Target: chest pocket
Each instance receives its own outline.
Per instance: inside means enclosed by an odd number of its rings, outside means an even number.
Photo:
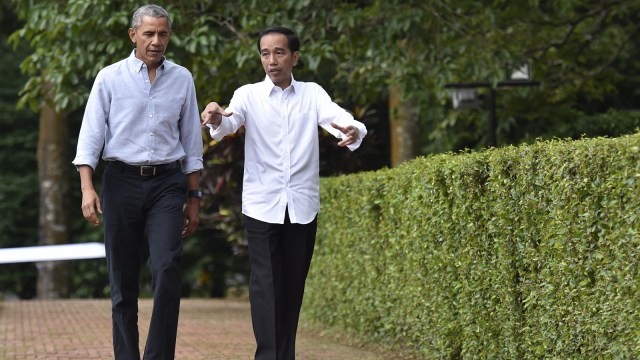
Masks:
[[[172,131],[177,130],[183,103],[184,103],[184,99],[168,99],[157,101],[156,106],[157,111],[156,112],[160,122],[159,126],[168,130]]]
[[[290,118],[289,127],[289,135],[293,137],[297,141],[309,141],[313,139],[313,138],[317,138],[318,128],[317,120],[314,113],[309,112],[301,113],[292,114]]]

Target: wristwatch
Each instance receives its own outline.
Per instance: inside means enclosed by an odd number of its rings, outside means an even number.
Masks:
[[[201,199],[203,198],[203,192],[200,190],[188,190],[187,194],[189,198],[190,197]]]

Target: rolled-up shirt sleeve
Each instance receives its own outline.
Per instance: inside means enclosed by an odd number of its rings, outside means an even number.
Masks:
[[[186,156],[182,162],[183,172],[187,174],[203,169],[203,163],[202,154],[203,150],[202,133],[199,117],[199,112],[195,88],[193,82],[191,82],[181,113],[180,124],[180,140],[183,146]]]
[[[106,130],[106,125],[109,114],[111,96],[107,82],[102,71],[97,75],[87,102],[78,141],[76,156],[72,163],[77,167],[81,165],[89,165],[95,170],[99,160],[99,157],[105,142]]]
[[[210,124],[206,125],[210,128],[210,134],[213,139],[220,141],[227,135],[234,133],[245,124],[245,120],[244,116],[245,112],[243,106],[245,102],[244,95],[247,92],[242,88],[235,91],[229,105],[225,110],[225,111],[234,113],[229,117],[223,117],[220,125],[217,128]]]
[[[352,151],[358,149],[367,133],[366,126],[361,122],[355,120],[351,114],[332,101],[329,95],[320,86],[316,86],[315,90],[317,102],[318,114],[318,122],[321,127],[334,136],[339,139],[343,139],[344,135],[341,131],[332,127],[331,124],[333,122],[342,127],[353,126],[358,129],[358,139],[352,144],[346,146]]]

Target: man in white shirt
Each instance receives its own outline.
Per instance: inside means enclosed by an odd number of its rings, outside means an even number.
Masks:
[[[295,341],[305,282],[314,248],[318,213],[320,208],[319,181],[319,149],[318,126],[340,139],[339,145],[354,150],[358,148],[367,132],[366,127],[346,111],[338,106],[317,83],[295,81],[291,71],[299,62],[299,39],[291,29],[280,27],[264,29],[258,36],[258,48],[266,76],[264,81],[243,86],[236,90],[226,111],[215,102],[209,103],[201,115],[202,123],[210,127],[211,137],[219,140],[245,126],[245,154],[242,205],[249,249],[251,270],[250,281],[250,297],[253,328],[257,344],[255,359],[295,359]]]

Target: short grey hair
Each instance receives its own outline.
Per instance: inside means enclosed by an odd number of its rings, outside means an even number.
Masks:
[[[157,5],[153,4],[148,4],[140,7],[135,11],[132,17],[131,22],[131,28],[135,29],[142,24],[142,19],[144,16],[148,16],[156,18],[166,18],[170,29],[172,28],[172,24],[171,19],[167,11],[163,8]]]

